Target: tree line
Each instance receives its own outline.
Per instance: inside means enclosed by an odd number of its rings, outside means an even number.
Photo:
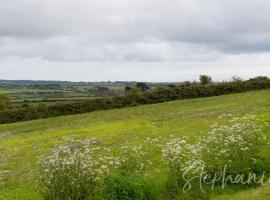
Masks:
[[[185,82],[178,85],[170,84],[166,87],[156,87],[152,91],[146,83],[137,83],[135,87],[126,87],[125,90],[126,94],[122,96],[108,97],[78,102],[68,103],[58,103],[51,105],[31,105],[23,107],[13,107],[8,98],[4,96],[0,96],[0,123],[8,123],[29,120],[65,115],[74,114],[85,113],[94,111],[133,106],[148,104],[160,103],[169,101],[205,97],[244,92],[252,90],[257,90],[270,88],[270,78],[261,76],[244,81],[236,77],[230,82],[213,82],[210,76],[202,75],[200,78],[200,82]]]

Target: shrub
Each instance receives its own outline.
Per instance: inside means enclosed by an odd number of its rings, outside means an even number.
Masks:
[[[168,190],[171,191],[176,192],[183,187],[185,183],[184,176],[189,177],[187,176],[195,175],[200,173],[198,169],[203,165],[203,162],[200,155],[200,147],[195,144],[189,144],[185,139],[173,138],[165,144],[162,150],[162,154],[165,165],[167,170],[168,176]]]
[[[257,161],[261,162],[260,150],[263,146],[267,144],[266,139],[262,132],[262,126],[257,123],[254,115],[248,115],[241,118],[236,118],[230,121],[229,124],[225,125],[216,124],[212,126],[212,130],[209,132],[208,136],[200,141],[202,156],[206,166],[209,173],[222,172],[226,166],[228,173],[232,175],[242,174],[247,175],[251,172],[256,172],[259,166]]]
[[[144,150],[142,145],[135,145],[127,146],[127,145],[121,147],[121,157],[120,155],[121,167],[120,165],[121,170],[134,173],[142,173],[153,164],[151,160],[148,156],[149,155],[149,151],[147,152]]]
[[[39,162],[40,175],[38,182],[43,198],[49,200],[82,200],[92,198],[96,188],[102,179],[103,176],[108,173],[111,168],[119,164],[117,159],[109,157],[102,157],[99,159],[95,159],[95,152],[100,148],[94,147],[97,143],[96,140],[89,140],[85,141],[76,141],[64,146],[60,146],[54,149],[52,153],[41,158]]]
[[[147,178],[124,172],[116,173],[108,175],[105,179],[102,192],[102,196],[104,200],[157,200],[162,199],[162,195],[161,191],[154,182],[150,182],[148,176]]]
[[[268,161],[270,156],[264,156],[261,151],[268,144],[262,130],[262,126],[255,120],[255,116],[249,115],[243,117],[230,120],[228,124],[224,125],[217,124],[213,125],[207,136],[200,139],[197,143],[193,144],[188,143],[187,140],[179,138],[173,138],[165,144],[162,150],[163,159],[167,170],[167,179],[169,192],[174,194],[185,190],[190,190],[191,193],[200,187],[199,183],[204,183],[204,179],[199,178],[208,178],[205,183],[210,181],[215,177],[218,179],[211,185],[214,186],[223,183],[221,177],[226,169],[223,179],[229,176],[232,178],[232,182],[227,182],[224,184],[234,184],[233,182],[238,176],[238,181],[242,177],[242,181],[235,182],[235,184],[245,184],[249,186],[260,183],[263,177],[264,181],[268,175],[269,171]],[[186,180],[189,180],[191,188],[186,188],[187,184]],[[200,191],[193,194],[199,195]]]

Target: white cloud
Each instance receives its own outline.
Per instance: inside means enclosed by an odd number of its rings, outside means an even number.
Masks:
[[[233,76],[237,75],[246,79],[252,77],[261,75],[266,76],[270,76],[270,69],[268,64],[270,63],[270,53],[263,53],[259,55],[255,54],[250,55],[246,54],[238,55],[228,55],[218,60],[204,61],[163,62],[91,62],[87,61],[77,62],[58,62],[50,61],[38,58],[24,59],[23,60],[14,58],[6,59],[0,61],[0,78],[11,79],[23,79],[46,80],[61,80],[84,81],[115,81],[119,80],[130,81],[179,81],[194,80],[198,78],[200,74],[207,74],[211,76],[216,80],[228,80]]]
[[[72,71],[77,65],[82,66],[86,63],[99,63],[98,67],[105,66],[107,71],[113,70],[116,61],[127,67],[118,68],[124,71],[137,70],[129,68],[141,68],[153,69],[144,63],[156,63],[155,66],[166,66],[170,63],[180,63],[177,68],[162,67],[162,72],[167,73],[167,68],[171,74],[181,70],[187,70],[195,63],[200,66],[202,70],[207,70],[209,65],[216,62],[219,66],[219,70],[222,70],[222,66],[228,69],[234,69],[224,65],[229,63],[227,58],[238,57],[245,67],[251,59],[260,60],[262,55],[267,55],[270,50],[270,1],[266,0],[218,0],[188,0],[184,1],[174,0],[116,0],[112,1],[104,0],[7,0],[0,0],[0,59],[0,71],[7,67],[6,60],[13,60],[18,69],[23,66],[24,60],[30,64],[29,60],[35,60],[30,69],[46,70],[47,62],[54,63],[54,67],[65,64]],[[264,63],[255,62],[253,68],[260,68],[262,63],[265,69],[270,63],[268,59],[264,59]],[[116,74],[112,72],[112,75],[124,78]],[[1,73],[0,78],[5,78]]]

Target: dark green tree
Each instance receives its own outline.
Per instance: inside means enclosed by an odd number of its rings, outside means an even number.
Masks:
[[[136,83],[137,90],[138,89],[142,92],[144,93],[148,91],[150,88],[147,84],[142,82],[140,82]]]
[[[212,83],[212,78],[210,76],[204,75],[200,75],[200,82],[202,85],[206,85]]]
[[[170,84],[166,86],[171,89],[176,88],[176,85],[172,84]]]

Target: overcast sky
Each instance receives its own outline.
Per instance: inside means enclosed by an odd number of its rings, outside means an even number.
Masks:
[[[194,80],[200,74],[208,74],[219,80],[226,80],[235,75],[245,78],[260,75],[270,76],[270,0],[264,0],[45,0],[0,0],[0,79],[66,80],[79,81],[124,80],[151,81],[171,81]]]

